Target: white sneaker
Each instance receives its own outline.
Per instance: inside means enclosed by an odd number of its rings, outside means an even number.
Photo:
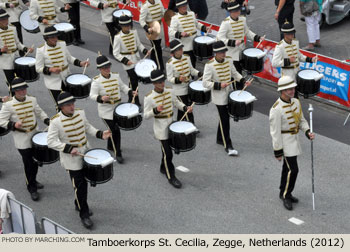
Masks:
[[[229,149],[228,152],[228,156],[237,156],[238,155],[238,151],[233,149]]]

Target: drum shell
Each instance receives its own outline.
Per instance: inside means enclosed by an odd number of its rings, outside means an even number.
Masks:
[[[145,83],[143,84],[148,84],[152,83],[150,77],[142,77],[138,76],[140,82]]]
[[[90,93],[91,85],[91,80],[89,83],[82,85],[78,85],[72,84],[67,81],[68,77],[72,75],[68,75],[65,81],[66,85],[66,91],[70,93],[77,99],[82,99],[88,97]]]
[[[194,38],[193,43],[193,51],[194,55],[200,59],[200,60],[204,59],[208,59],[213,57],[214,56],[213,49],[213,43],[206,44],[202,43],[198,43]]]
[[[186,152],[191,150],[195,148],[196,144],[196,132],[193,132],[187,135],[184,133],[173,132],[170,128],[171,123],[169,126],[169,144],[172,149],[176,152]]]
[[[189,84],[188,95],[189,93],[189,98],[191,102],[195,102],[197,106],[198,105],[204,105],[210,103],[211,99],[211,92],[210,90],[206,91],[201,91],[193,89],[192,89],[190,85]]]
[[[74,39],[74,30],[69,30],[71,31],[59,31],[58,34],[58,39],[61,40],[65,41],[66,43],[66,45],[71,45],[73,43]]]
[[[123,130],[128,131],[133,130],[137,128],[141,125],[142,121],[142,116],[140,115],[135,116],[131,118],[129,118],[126,116],[122,116],[116,113],[116,109],[114,109],[113,116],[113,120],[114,124],[118,125],[119,128]],[[117,107],[122,104],[126,104],[124,103],[120,103],[115,107]],[[141,112],[140,109],[139,107],[139,112]]]
[[[28,65],[22,65],[15,62],[17,61],[14,61],[14,69],[17,76],[22,78],[27,82],[33,82],[39,79],[40,75],[36,72],[35,65],[30,66]]]
[[[9,133],[10,130],[2,127],[0,127],[0,137],[5,135]]]
[[[244,102],[239,102],[231,99],[229,95],[228,104],[228,112],[229,114],[234,120],[235,121],[243,120],[248,118],[252,116],[253,112],[253,102],[247,104]]]
[[[297,87],[297,92],[302,95],[305,97],[303,98],[308,98],[314,96],[318,94],[320,90],[320,86],[321,80],[315,80],[305,79],[301,78],[298,74],[301,70],[297,73],[296,77]]]
[[[240,63],[242,67],[242,68],[250,73],[258,73],[262,71],[264,66],[264,57],[260,57],[262,58],[248,56],[245,54],[244,53],[244,49],[240,54]]]
[[[50,164],[54,163],[59,160],[59,152],[49,148],[48,147],[47,145],[42,145],[35,143],[32,139],[32,144],[33,158],[37,161],[43,164]],[[35,135],[34,133],[33,138]],[[41,132],[36,133],[37,134]]]
[[[83,166],[85,179],[89,182],[93,182],[95,184],[102,184],[107,182],[112,179],[114,175],[113,170],[113,163],[110,164],[104,167],[101,167],[101,165],[96,165],[87,163],[83,158]]]

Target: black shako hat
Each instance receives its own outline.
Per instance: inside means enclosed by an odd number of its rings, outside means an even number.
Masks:
[[[60,107],[67,104],[73,103],[75,102],[75,98],[68,92],[63,92],[61,93],[60,93],[57,99],[57,103],[59,107]]]
[[[158,83],[162,82],[166,79],[164,74],[161,70],[157,69],[151,72],[151,74],[150,78],[152,83]]]

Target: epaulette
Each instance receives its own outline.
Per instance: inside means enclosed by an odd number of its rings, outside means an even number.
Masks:
[[[229,56],[224,57],[227,58],[231,59],[233,57]]]
[[[169,63],[172,61],[172,58],[171,58],[166,62]]]
[[[283,40],[282,40],[277,44],[280,45],[283,43]]]
[[[81,110],[83,109],[77,108],[74,109],[77,110]]]
[[[166,89],[172,89],[172,87],[170,86],[165,86]]]
[[[273,108],[277,108],[276,107],[279,103],[279,101],[276,101],[273,106]]]
[[[210,60],[206,63],[209,64],[210,64],[214,62],[214,58]]]
[[[191,56],[187,54],[183,54],[184,56],[189,57]]]
[[[92,78],[95,80],[99,78],[99,75],[96,75],[96,76]]]
[[[57,41],[60,42],[64,42],[66,41],[60,40]]]
[[[44,43],[39,46],[36,48],[40,48],[44,46],[46,44]]]
[[[152,92],[152,89],[150,92],[145,95],[145,97],[149,96]]]
[[[56,114],[50,118],[50,120],[54,120],[54,119],[59,117],[59,113]]]
[[[230,17],[228,17],[223,20],[225,21],[229,21],[230,19]]]

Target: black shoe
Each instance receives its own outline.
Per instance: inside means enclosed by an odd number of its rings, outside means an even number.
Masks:
[[[77,40],[74,40],[72,43],[73,45],[78,46],[80,45]]]
[[[34,201],[38,201],[40,197],[39,198],[39,193],[37,192],[31,192],[30,195],[31,195],[31,199]]]
[[[93,212],[89,209],[89,216],[93,216]],[[77,205],[75,205],[75,210],[78,211],[79,211],[79,209]]]
[[[125,161],[124,160],[121,154],[117,156],[116,155],[116,159],[119,164],[121,164]]]
[[[176,188],[180,188],[182,187],[182,183],[175,177],[171,178],[170,180],[168,180],[170,184]]]
[[[82,45],[86,43],[81,39],[77,39],[76,41],[80,44]]]
[[[288,199],[283,199],[283,203],[284,207],[288,210],[293,210],[292,201],[290,198],[286,198]]]
[[[37,189],[43,189],[44,187],[44,185],[37,181],[36,182]]]
[[[290,199],[292,203],[298,203],[299,202],[298,198],[295,197],[291,195],[289,198]],[[280,194],[279,198],[280,196],[280,199],[284,200],[283,199],[283,195]]]
[[[88,229],[92,228],[93,224],[92,220],[88,217],[84,218],[81,219],[83,226],[84,224],[84,227]]]

